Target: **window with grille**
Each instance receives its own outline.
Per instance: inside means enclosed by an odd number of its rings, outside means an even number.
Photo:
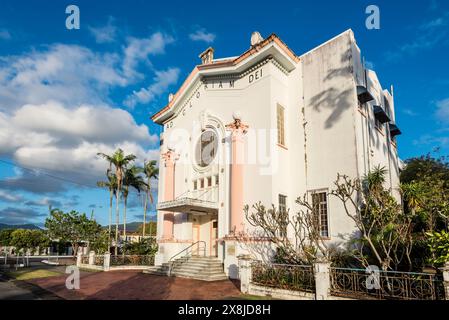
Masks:
[[[210,187],[212,186],[212,177],[208,177],[207,180],[207,186]]]
[[[193,189],[196,190],[198,189],[198,183],[196,179],[194,182],[193,180]]]
[[[280,145],[285,146],[285,112],[284,107],[278,104],[277,107],[277,126],[278,142]]]
[[[327,196],[327,192],[317,192],[312,194],[312,203],[318,224],[318,226],[321,237],[329,238],[329,228],[328,213]]]
[[[215,175],[215,185],[218,186],[219,184],[219,175]]]

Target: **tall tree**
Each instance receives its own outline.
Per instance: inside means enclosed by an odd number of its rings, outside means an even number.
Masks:
[[[147,180],[146,183],[146,192],[143,219],[142,236],[145,237],[146,225],[146,218],[148,203],[149,199],[152,205],[154,201],[151,191],[151,179],[158,179],[159,171],[159,170],[156,165],[157,165],[157,161],[153,160],[144,163],[143,171]],[[150,235],[152,235],[151,229],[150,231]],[[150,226],[151,228],[151,223]]]
[[[117,187],[117,178],[115,174],[111,172],[111,169],[108,169],[106,173],[107,179],[109,181],[101,181],[97,182],[98,187],[107,188],[109,191],[110,198],[109,199],[109,217],[108,236],[108,252],[110,252],[111,237],[112,221],[112,212],[113,198],[115,194]]]
[[[115,246],[114,251],[116,256],[118,253],[118,242],[120,215],[119,205],[120,201],[120,197],[122,190],[122,186],[123,182],[124,172],[127,166],[136,159],[136,156],[132,154],[126,155],[123,150],[119,148],[112,155],[108,155],[104,153],[98,153],[98,155],[107,160],[110,165],[114,165],[115,169],[115,174],[117,179],[116,200],[116,225],[115,242]]]
[[[139,192],[145,187],[145,183],[142,176],[140,174],[142,173],[143,169],[139,167],[135,166],[131,166],[130,168],[126,168],[125,171],[123,181],[123,188],[124,210],[124,214],[123,219],[124,217],[123,234],[126,242],[126,226],[127,220],[126,222],[127,203],[129,192],[129,188],[132,187]]]

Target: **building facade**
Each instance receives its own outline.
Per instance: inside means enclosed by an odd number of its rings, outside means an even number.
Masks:
[[[353,178],[361,178],[372,168],[379,165],[388,169],[387,185],[398,198],[399,166],[396,137],[400,132],[395,122],[393,89],[383,89],[374,71],[366,68],[352,31],[348,30],[305,54],[298,56],[275,34],[263,39],[256,31],[251,37],[250,48],[240,56],[214,60],[214,51],[211,47],[200,55],[201,64],[195,67],[175,95],[170,95],[168,105],[152,116],[152,120],[162,126],[157,228],[159,248],[155,264],[163,263],[190,246],[222,261],[227,276],[237,277],[239,254],[250,254],[258,258],[268,259],[274,253],[270,243],[255,238],[257,231],[246,220],[243,207],[260,202],[267,206],[273,205],[295,212],[299,209],[295,201],[299,196],[308,195],[320,207],[320,232],[327,241],[337,244],[343,244],[354,235],[356,228],[337,199],[328,195],[339,172]],[[248,236],[246,241],[235,238],[236,234]]]

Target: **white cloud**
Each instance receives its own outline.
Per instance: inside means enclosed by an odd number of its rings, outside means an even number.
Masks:
[[[117,28],[113,23],[113,19],[111,16],[108,21],[107,25],[100,27],[95,27],[89,26],[88,28],[91,33],[95,39],[97,43],[101,44],[114,42],[116,39],[117,32]]]
[[[0,199],[1,201],[12,202],[19,202],[23,200],[23,198],[21,195],[15,194],[12,193],[4,190],[0,190]]]
[[[125,86],[130,81],[119,71],[120,57],[114,54],[98,54],[84,47],[73,45],[56,44],[41,52],[35,51],[19,56],[0,57],[0,110],[8,108],[10,110],[28,103],[39,104],[52,99],[63,103],[75,105],[81,103],[100,103],[106,99],[109,89],[114,86]]]
[[[164,34],[160,32],[156,32],[148,38],[141,39],[132,37],[128,38],[128,43],[124,50],[123,72],[125,76],[129,78],[142,77],[142,74],[136,71],[136,68],[140,62],[145,62],[146,64],[150,64],[149,55],[154,55],[161,54],[165,53],[165,47],[169,44],[173,43],[174,39],[170,36]]]
[[[94,187],[96,181],[102,177],[108,164],[97,156],[97,152],[112,153],[120,146],[126,153],[133,153],[142,161],[146,159],[157,159],[157,150],[154,145],[158,140],[157,135],[151,135],[145,125],[137,125],[131,115],[125,110],[106,107],[96,107],[84,105],[74,108],[68,108],[54,102],[41,105],[26,105],[18,109],[12,116],[0,112],[0,150],[4,156],[13,158],[19,165],[28,168],[39,168],[43,173],[38,170],[35,172],[25,171],[13,178],[5,179],[0,186],[5,189],[22,189],[34,192],[56,192],[64,180],[58,180],[50,182],[47,173],[86,185]],[[151,145],[155,149],[148,149]]]
[[[437,107],[436,116],[438,119],[440,121],[446,124],[449,124],[449,98],[437,102]]]
[[[142,88],[138,91],[134,91],[133,94],[128,96],[124,103],[124,104],[130,108],[134,107],[138,104],[146,104],[150,102],[157,96],[161,94],[167,90],[169,86],[177,83],[179,77],[180,71],[178,68],[170,68],[164,71],[156,71],[156,75],[153,79],[154,83],[147,88]]]
[[[200,29],[196,31],[193,33],[189,34],[189,38],[194,41],[203,41],[207,43],[211,43],[215,41],[216,36],[214,33],[208,32],[203,28],[200,28]]]
[[[9,40],[11,39],[11,35],[9,31],[5,29],[0,29],[0,39],[3,40]]]

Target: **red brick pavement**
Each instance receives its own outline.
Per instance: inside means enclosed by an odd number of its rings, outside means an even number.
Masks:
[[[80,290],[68,290],[65,286],[65,282],[67,275],[47,278],[35,279],[29,282],[55,294],[64,299],[73,300],[85,299],[98,300],[197,300],[215,300],[239,297],[240,293],[238,284],[229,280],[213,282],[207,282],[189,279],[150,275],[135,271],[113,271],[111,272],[81,273],[80,286]]]

